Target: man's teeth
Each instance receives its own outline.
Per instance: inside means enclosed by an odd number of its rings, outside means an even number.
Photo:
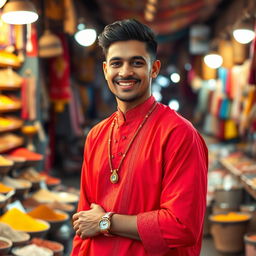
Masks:
[[[134,82],[119,82],[118,84],[122,86],[130,86],[134,84]]]

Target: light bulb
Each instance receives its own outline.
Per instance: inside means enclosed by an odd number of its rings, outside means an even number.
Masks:
[[[246,44],[250,42],[254,39],[255,35],[255,32],[253,30],[247,29],[237,29],[233,31],[233,35],[236,41],[242,44]]]
[[[97,35],[96,31],[93,29],[86,29],[78,31],[75,35],[75,40],[81,45],[86,47],[91,45],[96,41]]]
[[[3,8],[2,19],[5,23],[12,24],[16,24],[21,25],[26,24],[30,24],[36,21],[39,17],[34,6],[30,1],[26,0],[22,0],[18,1],[19,0],[15,0],[7,2]]]
[[[223,61],[222,55],[221,57],[219,54],[213,53],[211,53],[209,54],[204,57],[204,61],[207,66],[213,69],[217,69],[218,68],[222,65]]]

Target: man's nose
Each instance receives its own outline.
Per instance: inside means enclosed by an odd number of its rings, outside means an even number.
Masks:
[[[130,76],[134,74],[133,72],[133,68],[128,64],[123,64],[119,71],[119,75],[123,77],[125,77]]]

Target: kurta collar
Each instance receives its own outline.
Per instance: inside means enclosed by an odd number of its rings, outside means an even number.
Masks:
[[[144,118],[147,113],[155,102],[155,98],[152,96],[150,96],[147,100],[135,107],[126,112],[125,114],[118,108],[117,114],[117,118],[118,124],[119,126],[126,122],[129,122],[135,119],[135,118],[138,119]]]

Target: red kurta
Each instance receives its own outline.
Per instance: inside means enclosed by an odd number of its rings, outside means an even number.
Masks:
[[[147,101],[124,114],[119,110],[95,126],[90,132],[86,141],[81,179],[81,195],[77,211],[88,210],[91,203],[99,204],[107,211],[112,211],[119,214],[137,215],[137,222],[138,230],[141,241],[134,240],[118,236],[112,237],[107,237],[100,235],[94,238],[82,240],[76,235],[73,245],[72,256],[128,256],[132,255],[141,256],[147,255],[182,256],[196,256],[200,255],[204,215],[206,204],[207,176],[207,149],[201,137],[189,122],[168,107],[159,103],[154,110],[135,139],[122,164],[118,174],[120,179],[117,184],[112,184],[109,179],[111,174],[108,159],[108,141],[111,124],[116,116],[118,121],[114,128],[112,143],[112,159],[113,167],[116,168],[130,140],[147,113],[156,100],[151,96]]]

